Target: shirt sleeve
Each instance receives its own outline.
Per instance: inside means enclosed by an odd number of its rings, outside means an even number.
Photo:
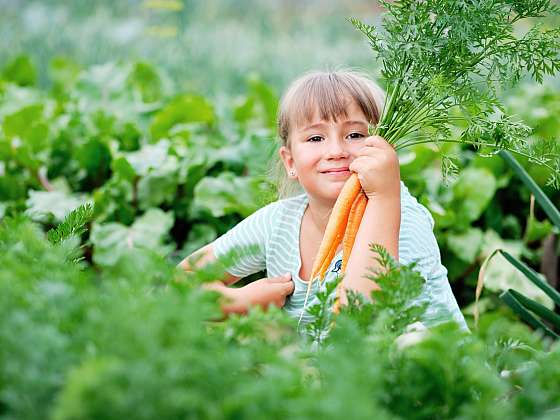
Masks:
[[[462,329],[469,330],[451,289],[447,276],[448,270],[442,265],[440,251],[433,231],[434,221],[429,211],[414,198],[410,194],[405,186],[401,199],[401,224],[399,242],[399,261],[403,264],[409,264],[416,260],[415,270],[419,272],[426,281],[423,293],[414,301],[420,303],[427,303],[428,305],[422,321],[428,326],[452,320],[456,321]],[[402,189],[404,184],[400,184]]]
[[[235,248],[252,245],[257,247],[257,253],[251,256],[245,256],[236,260],[227,270],[232,275],[242,278],[263,270],[266,268],[266,251],[271,233],[272,223],[277,207],[277,202],[268,205],[258,210],[239,223],[223,235],[217,238],[213,243],[214,254],[219,258]]]

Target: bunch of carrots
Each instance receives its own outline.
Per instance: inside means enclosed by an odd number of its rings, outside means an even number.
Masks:
[[[337,199],[330,217],[316,258],[313,267],[306,294],[305,302],[307,302],[312,283],[317,277],[322,282],[329,265],[336,252],[336,251],[342,240],[343,248],[343,255],[341,272],[344,272],[367,204],[367,197],[363,191],[360,183],[356,174],[353,173],[344,185],[342,190]],[[342,282],[340,282],[337,288],[336,298],[333,310],[337,314],[340,309],[340,296],[342,292]]]

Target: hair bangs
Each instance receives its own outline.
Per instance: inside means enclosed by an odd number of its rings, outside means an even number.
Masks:
[[[295,81],[289,89],[281,102],[278,123],[279,134],[285,145],[289,144],[289,134],[292,129],[310,124],[315,119],[327,121],[336,121],[343,117],[347,117],[348,106],[354,101],[362,111],[370,123],[377,123],[380,116],[379,106],[383,98],[383,93],[374,82],[355,72],[312,72]]]

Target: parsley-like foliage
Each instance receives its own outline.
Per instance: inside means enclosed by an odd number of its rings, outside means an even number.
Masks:
[[[527,140],[532,130],[524,124],[505,114],[498,95],[501,89],[515,84],[527,73],[538,82],[542,82],[544,76],[555,74],[560,68],[560,28],[544,29],[541,23],[533,24],[523,35],[516,35],[517,22],[559,13],[559,8],[547,0],[402,0],[391,2],[380,0],[387,10],[380,29],[351,18],[352,24],[364,34],[381,65],[381,73],[387,84],[387,94],[382,115],[374,133],[383,137],[397,149],[422,143],[459,142],[471,144],[478,150],[483,148],[494,153],[504,149],[526,157],[531,161],[545,166],[553,172],[548,183],[560,189],[560,146],[551,141],[545,151],[540,144],[532,144]],[[457,123],[465,127],[458,139],[452,138],[451,127]]]

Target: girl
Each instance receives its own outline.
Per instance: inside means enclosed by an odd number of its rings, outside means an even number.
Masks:
[[[440,261],[440,252],[433,233],[434,222],[429,212],[412,197],[401,180],[397,155],[393,148],[382,137],[368,137],[368,124],[377,124],[383,105],[383,93],[375,83],[363,75],[352,71],[311,72],[293,82],[281,100],[278,117],[278,132],[280,140],[278,169],[280,199],[260,209],[213,242],[193,254],[201,258],[198,263],[203,264],[223,255],[234,246],[257,244],[259,251],[258,256],[238,261],[223,280],[207,286],[222,293],[230,300],[222,306],[225,314],[232,312],[244,313],[253,305],[282,307],[292,316],[308,323],[312,318],[303,308],[310,273],[333,206],[345,182],[353,171],[357,174],[368,201],[349,260],[342,287],[363,293],[368,300],[376,284],[364,277],[377,263],[369,247],[370,242],[383,245],[394,258],[405,264],[416,261],[416,268],[427,281],[419,300],[429,304],[423,322],[428,325],[453,319],[466,329],[466,325],[447,280],[447,271]],[[226,287],[241,278],[266,268],[268,277],[239,288]],[[343,253],[340,247],[327,272],[325,282],[336,280]],[[313,297],[321,286],[314,281],[307,307],[317,303]],[[180,263],[183,268],[190,269],[188,257]],[[347,303],[344,291],[341,295],[341,305]]]

